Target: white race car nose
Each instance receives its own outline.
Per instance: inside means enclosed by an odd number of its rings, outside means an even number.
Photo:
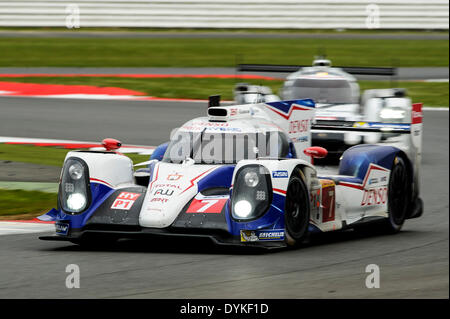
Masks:
[[[183,208],[198,192],[198,188],[197,183],[215,169],[218,166],[200,165],[187,165],[167,163],[158,163],[154,170],[153,178],[149,185],[140,214],[139,223],[142,227],[164,228],[170,226],[175,220]]]

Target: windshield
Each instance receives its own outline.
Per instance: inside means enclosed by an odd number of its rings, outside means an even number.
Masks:
[[[289,143],[285,134],[278,131],[259,133],[211,133],[203,131],[201,132],[177,132],[170,142],[163,158],[163,162],[180,163],[187,159],[192,159],[198,164],[234,164],[243,159],[254,159],[263,157],[284,158],[289,154]]]
[[[345,79],[297,79],[286,85],[285,90],[286,99],[298,99],[311,98],[317,103],[356,103],[355,99],[353,96],[351,83]]]

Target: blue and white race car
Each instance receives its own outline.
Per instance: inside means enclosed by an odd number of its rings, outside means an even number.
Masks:
[[[201,237],[209,239],[217,244],[274,247],[296,246],[304,241],[309,234],[347,229],[370,223],[391,232],[399,232],[406,219],[418,217],[422,214],[422,202],[419,196],[419,175],[421,155],[422,117],[419,106],[414,112],[410,123],[326,122],[314,123],[315,102],[305,99],[255,104],[207,107],[207,116],[194,119],[174,130],[169,143],[163,144],[156,149],[149,162],[138,164],[147,167],[134,172],[132,161],[118,152],[119,143],[112,140],[105,141],[107,151],[72,151],[67,154],[61,174],[57,208],[39,218],[55,221],[57,235],[39,237],[44,240],[62,240],[89,245],[125,238]],[[312,128],[331,131],[359,131],[377,134],[391,132],[401,136],[403,149],[392,145],[356,145],[345,152],[336,171],[326,167],[314,167],[313,160],[327,155],[324,148],[310,146]]]

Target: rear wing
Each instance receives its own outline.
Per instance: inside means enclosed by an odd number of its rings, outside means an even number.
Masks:
[[[303,68],[307,67],[311,67],[311,65],[283,65],[261,64],[239,64],[237,67],[237,71],[258,72],[266,72],[289,73],[293,73],[298,71]],[[389,76],[393,76],[397,75],[397,68],[385,67],[355,67],[337,66],[333,66],[333,68],[339,68],[346,72],[350,74],[369,75]]]

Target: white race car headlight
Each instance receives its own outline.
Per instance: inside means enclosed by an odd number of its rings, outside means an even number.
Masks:
[[[263,165],[251,164],[242,167],[238,170],[235,177],[233,190],[231,199],[232,203],[231,208],[232,217],[239,221],[246,221],[256,219],[262,216],[269,208],[272,201],[272,185],[270,172]]]
[[[91,200],[89,180],[89,173],[87,164],[81,159],[76,157],[70,157],[65,161],[61,177],[58,198],[59,207],[66,213],[71,214],[83,213],[89,206],[90,200]]]
[[[247,218],[250,214],[252,210],[252,206],[251,203],[246,200],[240,200],[234,204],[234,212],[236,216],[243,219]]]
[[[67,207],[73,211],[78,211],[84,207],[85,207],[86,203],[86,198],[83,194],[77,193],[73,193],[75,194],[70,194],[67,199]]]
[[[79,163],[75,163],[69,167],[69,173],[71,178],[75,180],[79,180],[83,175],[83,171],[84,169]]]
[[[379,115],[381,119],[402,119],[404,118],[406,113],[405,110],[401,109],[389,108],[384,108],[380,111]]]
[[[251,187],[255,187],[257,186],[259,182],[259,178],[257,173],[254,171],[249,171],[244,175],[244,179],[247,186]]]

